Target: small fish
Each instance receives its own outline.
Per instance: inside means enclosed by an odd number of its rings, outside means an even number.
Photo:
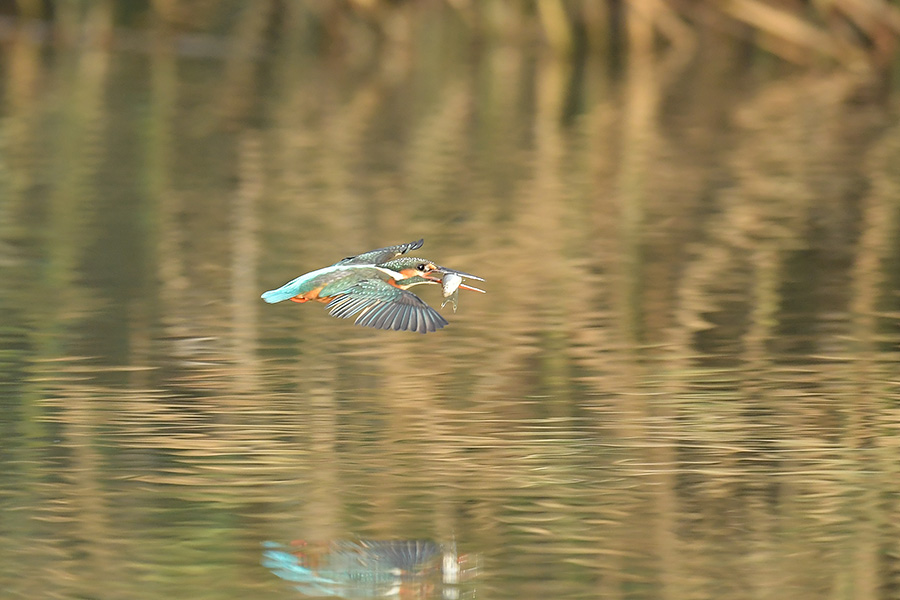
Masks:
[[[445,273],[442,279],[442,292],[445,299],[442,301],[441,308],[443,308],[448,302],[452,302],[453,312],[456,312],[458,304],[459,288],[463,280],[461,276],[453,272]]]

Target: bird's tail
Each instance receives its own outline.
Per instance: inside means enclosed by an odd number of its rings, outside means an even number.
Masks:
[[[288,282],[276,289],[267,291],[260,296],[266,303],[276,303],[290,299],[303,293],[311,291],[311,281],[323,273],[327,269],[321,269],[300,276]]]
[[[292,298],[296,293],[294,286],[285,285],[277,289],[267,291],[262,294],[261,297],[266,303],[277,303]]]

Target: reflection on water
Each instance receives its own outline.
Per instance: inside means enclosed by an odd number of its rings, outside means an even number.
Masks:
[[[400,596],[406,598],[425,598],[436,597],[452,600],[465,597],[475,597],[474,590],[466,590],[464,597],[459,587],[461,580],[470,580],[475,577],[477,568],[466,564],[473,562],[469,557],[459,555],[454,543],[441,544],[429,541],[360,540],[311,543],[299,540],[286,547],[274,542],[266,542],[262,563],[279,577],[292,583],[295,590],[310,596],[337,596],[347,598],[366,598],[390,596]]]
[[[289,36],[277,47],[213,58],[181,55],[166,35],[138,53],[87,43],[54,49],[22,35],[3,46],[0,192],[0,588],[13,598],[296,598],[299,594],[259,562],[261,543],[295,540],[454,540],[461,552],[479,556],[478,598],[893,598],[900,593],[900,402],[898,363],[900,139],[892,98],[875,101],[851,75],[794,75],[754,68],[732,79],[722,57],[663,74],[654,63],[636,63],[615,79],[590,58],[580,68],[513,38],[473,49],[462,39],[434,36],[434,24],[373,60],[318,56]],[[265,305],[262,290],[354,252],[421,237],[441,262],[486,277],[488,294],[470,294],[447,328],[428,336],[364,329],[303,306]],[[239,32],[252,40],[261,27],[249,20]],[[437,45],[442,52],[411,52],[408,44]],[[437,307],[440,289],[421,295]]]

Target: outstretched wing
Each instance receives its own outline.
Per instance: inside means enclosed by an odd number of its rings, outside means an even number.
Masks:
[[[345,290],[327,304],[330,315],[341,318],[349,318],[359,313],[354,324],[382,329],[417,331],[421,333],[433,332],[449,324],[442,316],[413,293],[392,286],[381,280],[364,280]]]
[[[335,263],[335,266],[340,265],[371,265],[382,264],[392,260],[412,250],[420,248],[424,243],[424,238],[417,241],[373,250],[366,252],[356,256],[347,257]]]

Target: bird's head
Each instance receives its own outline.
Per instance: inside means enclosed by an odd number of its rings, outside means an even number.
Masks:
[[[461,277],[484,281],[481,277],[476,276],[437,265],[429,260],[415,257],[402,257],[381,265],[401,274],[403,278],[396,281],[403,287],[425,283],[434,283],[441,284],[445,275],[451,273]],[[483,291],[461,283],[460,288],[476,291]]]
[[[432,262],[426,259],[414,257],[401,257],[383,264],[382,266],[399,273],[406,279],[414,277],[419,277],[436,282],[440,282],[440,278],[435,276],[435,272],[440,268]]]

